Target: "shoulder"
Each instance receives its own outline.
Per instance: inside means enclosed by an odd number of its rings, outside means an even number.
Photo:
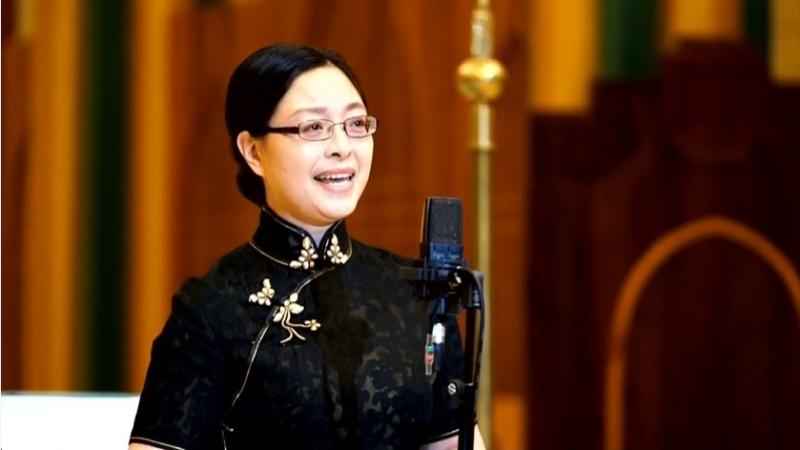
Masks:
[[[385,249],[369,245],[355,239],[352,239],[354,253],[359,254],[383,264],[398,266],[408,266],[414,263],[413,259],[396,254]]]
[[[356,256],[376,265],[391,269],[397,269],[401,267],[407,267],[414,265],[414,260],[391,252],[382,248],[371,246],[354,239],[352,239],[353,253]]]
[[[347,272],[352,282],[360,286],[376,289],[384,293],[386,298],[400,298],[404,301],[411,294],[409,290],[412,286],[408,280],[404,277],[403,268],[412,266],[414,261],[410,259],[396,254],[384,249],[372,246],[353,240],[353,260],[347,264]]]
[[[238,247],[217,260],[205,275],[187,279],[173,297],[171,316],[179,322],[189,321],[208,330],[212,335],[236,336],[255,333],[266,318],[270,310],[266,308],[253,308],[248,299],[252,293],[260,289],[266,272],[277,273],[278,269],[254,250],[247,244]]]
[[[213,309],[228,304],[232,298],[240,298],[243,292],[253,289],[253,284],[258,282],[258,269],[263,272],[264,260],[247,244],[243,244],[224,255],[212,264],[206,274],[188,278],[177,292],[176,299],[182,299],[196,307],[204,309]]]

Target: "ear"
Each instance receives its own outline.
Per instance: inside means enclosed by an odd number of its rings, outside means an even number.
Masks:
[[[247,131],[242,131],[237,136],[236,141],[238,149],[246,162],[254,173],[260,176],[263,176],[263,170],[261,164],[261,156],[257,146],[258,143],[254,137]]]

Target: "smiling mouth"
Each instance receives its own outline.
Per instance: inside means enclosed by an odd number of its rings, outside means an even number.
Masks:
[[[324,183],[333,184],[349,182],[353,179],[355,174],[351,173],[352,174],[341,174],[323,175],[319,175],[314,177],[315,180]]]

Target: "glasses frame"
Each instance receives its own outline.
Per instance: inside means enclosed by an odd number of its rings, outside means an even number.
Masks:
[[[378,121],[376,117],[369,115],[362,115],[358,116],[350,117],[338,123],[328,119],[313,119],[300,122],[297,126],[287,127],[265,127],[258,130],[265,134],[269,133],[290,134],[296,134],[300,138],[306,141],[313,142],[319,142],[328,140],[332,138],[334,133],[333,128],[339,125],[343,126],[342,128],[346,135],[351,138],[364,138],[370,136],[376,132],[378,127]],[[309,139],[305,137],[299,132],[302,125],[309,122],[324,122],[331,125],[327,126],[331,131],[327,137],[319,139]],[[344,125],[348,122],[357,119],[370,119],[375,123],[375,127],[372,132],[362,136],[354,136],[349,133]]]

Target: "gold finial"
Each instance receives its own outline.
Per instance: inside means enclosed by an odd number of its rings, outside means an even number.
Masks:
[[[471,28],[471,57],[463,62],[457,69],[457,82],[459,90],[466,99],[471,102],[484,103],[495,100],[502,92],[507,76],[506,70],[501,63],[492,57],[494,44],[493,39],[494,25],[493,16],[489,8],[488,1],[479,1],[472,13]]]
[[[473,57],[466,60],[460,64],[457,70],[457,81],[459,90],[466,99],[471,102],[490,102],[498,98],[502,92],[507,76],[506,70],[500,62],[493,58],[481,57]]]

